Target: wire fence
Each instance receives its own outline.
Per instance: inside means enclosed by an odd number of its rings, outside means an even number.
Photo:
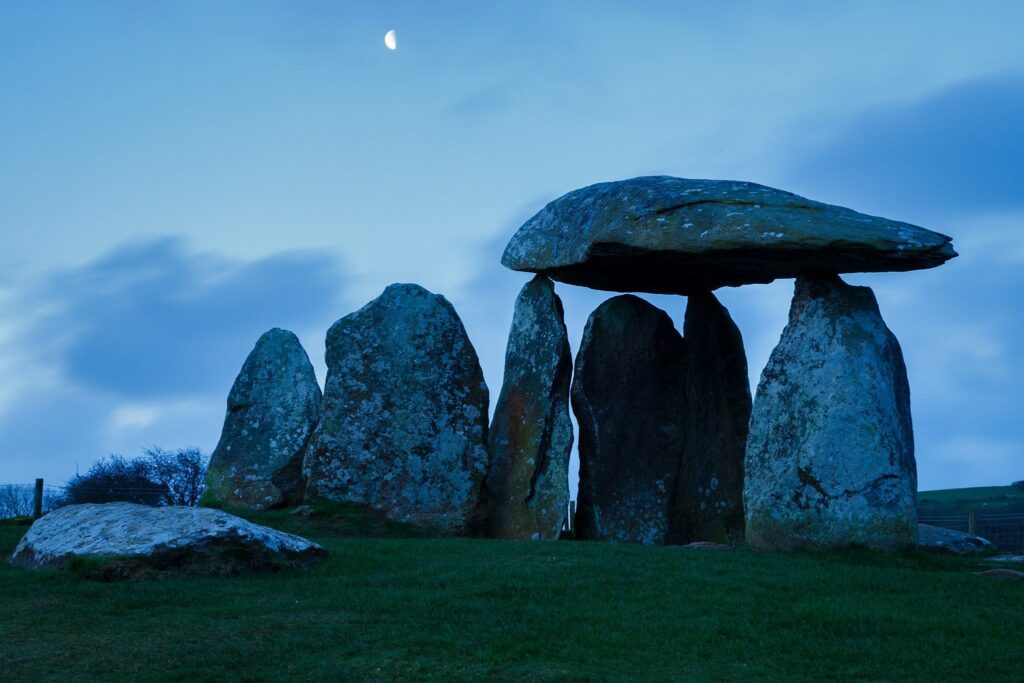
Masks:
[[[919,522],[980,536],[992,542],[1000,551],[1017,551],[1024,550],[1024,512],[995,512],[969,511],[961,513],[929,514],[919,516]]]
[[[960,513],[924,514],[919,516],[918,522],[980,536],[992,542],[1000,551],[1024,551],[1024,512],[989,512],[973,510]],[[0,519],[32,516],[35,512],[37,486],[32,484],[0,484]],[[75,493],[93,494],[110,500],[123,497],[135,500],[153,498],[152,504],[161,504],[161,494],[166,490],[152,487],[130,487],[111,485],[85,487],[79,486]],[[67,497],[68,487],[59,485],[43,485],[41,491],[41,513],[44,514],[62,505]],[[575,506],[574,500],[567,524],[570,530]]]
[[[79,484],[74,487],[75,497],[81,502],[104,502],[112,500],[127,500],[154,505],[168,504],[166,488],[158,485],[147,486],[85,485]],[[0,519],[6,519],[35,516],[36,511],[36,484],[0,484]],[[44,484],[41,489],[41,503],[39,513],[44,514],[69,503],[68,495],[72,488],[68,486]]]

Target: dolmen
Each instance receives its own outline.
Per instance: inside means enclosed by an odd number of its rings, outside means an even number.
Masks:
[[[747,182],[684,179],[660,176],[592,185],[554,200],[521,227],[508,244],[501,261],[506,267],[600,290],[686,295],[688,299],[683,336],[677,335],[666,315],[636,297],[615,297],[598,308],[587,323],[572,382],[572,404],[580,429],[580,491],[576,522],[577,538],[661,543],[736,542],[742,538],[756,548],[787,549],[857,544],[880,549],[912,548],[917,543],[916,476],[906,371],[898,342],[885,325],[871,290],[843,283],[841,273],[905,271],[935,267],[956,256],[949,237],[919,227],[813,201],[791,193]],[[761,378],[755,401],[751,402],[742,336],[712,291],[721,287],[770,282],[779,278],[796,278],[790,321]],[[548,394],[535,393],[535,403],[550,401]]]
[[[455,309],[444,297],[412,284],[391,284],[378,298],[334,323],[326,338],[327,379],[322,397],[307,357],[293,334],[274,329],[260,339],[231,390],[224,430],[211,464],[206,503],[264,508],[324,499],[374,508],[391,519],[454,534],[476,534],[505,539],[557,539],[571,526],[579,539],[658,544],[746,544],[767,550],[861,545],[890,551],[917,545],[916,468],[907,374],[899,343],[886,326],[870,288],[847,285],[841,273],[930,269],[956,256],[949,237],[912,225],[871,216],[748,182],[646,177],[585,187],[551,202],[514,233],[501,259],[505,267],[534,274],[516,299],[498,402],[488,424],[489,395],[475,350]],[[770,282],[779,278],[796,279],[790,316],[752,400],[742,334],[714,292],[721,287]],[[619,293],[590,314],[574,363],[555,281]],[[575,519],[567,520],[569,460],[574,436],[570,408],[579,426],[580,482]],[[633,293],[675,294],[687,297],[681,335],[669,315]]]

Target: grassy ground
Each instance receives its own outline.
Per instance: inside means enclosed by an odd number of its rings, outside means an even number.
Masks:
[[[357,516],[333,509],[305,520],[282,513],[258,514],[257,521],[309,535],[331,550],[331,559],[313,569],[247,577],[100,583],[66,572],[33,572],[0,565],[0,678],[4,681],[140,680],[145,681],[273,681],[508,680],[523,681],[724,680],[1020,680],[1024,666],[1024,583],[1001,582],[970,575],[980,562],[919,555],[886,556],[864,552],[812,555],[765,554],[570,542],[509,542],[438,538],[401,538],[411,531],[370,519],[371,530],[392,538],[357,538],[367,527]],[[0,554],[9,554],[25,526],[0,525]]]

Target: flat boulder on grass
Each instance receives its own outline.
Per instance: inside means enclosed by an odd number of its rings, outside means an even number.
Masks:
[[[73,505],[57,509],[36,521],[19,543],[10,559],[11,563],[33,569],[61,568],[77,560],[95,561],[107,565],[106,578],[122,578],[156,572],[229,574],[309,565],[326,558],[327,552],[320,546],[303,538],[258,525],[218,510],[192,507],[155,507],[119,502],[115,503]]]
[[[537,276],[523,287],[517,298],[506,352],[503,384],[490,428],[490,468],[487,479],[488,512],[486,532],[490,537],[515,539],[558,539],[567,515],[568,497],[568,469],[573,440],[573,433],[568,404],[572,362],[561,302],[550,279]]]
[[[263,334],[245,361],[228,395],[226,415],[220,439],[211,457],[203,500],[204,504],[229,505],[259,509],[278,507],[297,503],[302,497],[302,465],[305,449],[319,419],[321,410],[321,392],[312,366],[296,335],[286,330],[275,328]]]
[[[795,194],[748,182],[653,176],[587,186],[552,201],[515,233],[505,251],[501,263],[513,270],[541,273],[563,282],[612,291],[688,294],[815,273],[902,271],[935,267],[956,255],[949,237],[919,227],[807,199]]]
[[[359,504],[384,512],[391,520],[434,528],[447,533],[468,533],[477,519],[483,482],[488,466],[487,436],[488,392],[476,353],[454,308],[445,298],[412,284],[393,284],[365,307],[337,321],[329,330],[326,343],[327,375],[323,416],[309,447],[304,466],[307,477],[307,497]]]
[[[747,544],[764,549],[816,548],[857,545],[883,550],[909,549],[917,546],[916,469],[908,380],[900,345],[883,321],[870,288],[849,286],[836,275],[798,278],[787,325],[762,374],[753,407],[746,450],[744,495]]]
[[[919,524],[919,547],[923,550],[934,553],[961,556],[987,553],[995,550],[995,546],[988,540],[979,536],[954,530],[927,524]]]
[[[670,507],[683,454],[686,392],[686,347],[668,314],[636,296],[624,295],[607,300],[590,315],[577,357],[571,392],[572,406],[579,425],[580,478],[575,528],[578,539],[663,544],[667,541],[671,514]]]

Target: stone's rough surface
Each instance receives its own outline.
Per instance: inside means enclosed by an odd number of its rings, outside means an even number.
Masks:
[[[488,464],[487,441],[488,392],[476,353],[454,308],[445,298],[412,284],[390,285],[379,298],[333,324],[327,335],[326,358],[328,367],[323,415],[306,455],[307,496],[362,504],[384,512],[390,519],[431,527],[450,533],[468,533],[475,517]]]
[[[969,555],[992,551],[996,548],[991,542],[982,537],[950,529],[924,524],[918,524],[919,534],[918,544],[921,549],[931,552],[954,555]]]
[[[909,390],[901,348],[881,317],[871,289],[849,286],[836,276],[798,278],[788,323],[763,372],[752,411],[745,463],[746,540],[753,546],[763,548],[827,547],[856,544],[881,549],[910,548],[917,544],[916,477]]]
[[[673,526],[671,536],[672,542],[709,541],[734,544],[743,540],[743,461],[751,408],[751,396],[742,336],[726,310],[710,292],[689,296],[683,332],[688,354],[686,387],[687,401],[683,458],[673,508]]]
[[[504,381],[490,428],[490,468],[487,478],[488,513],[486,534],[498,538],[521,539],[558,539],[567,515],[568,497],[568,468],[574,433],[568,411],[572,363],[561,303],[549,278],[537,276],[523,288],[517,299],[505,357]]]
[[[70,505],[51,512],[35,522],[18,545],[10,559],[12,563],[31,568],[56,568],[75,558],[110,558],[143,559],[157,566],[172,566],[183,569],[194,563],[241,562],[247,567],[255,569],[307,564],[326,557],[327,553],[318,545],[303,538],[258,525],[215,509],[184,507],[151,507],[129,503]]]
[[[228,396],[226,416],[220,440],[212,455],[208,472],[204,503],[234,505],[261,509],[296,503],[302,496],[302,461],[305,449],[320,417],[321,393],[313,368],[297,337],[291,332],[275,328],[263,334],[246,360]]]
[[[544,273],[559,281],[605,290],[687,294],[814,273],[901,271],[935,267],[956,255],[949,237],[912,225],[857,213],[848,209],[809,200],[794,194],[748,182],[686,179],[656,176],[592,185],[570,193],[550,203],[520,228],[505,250],[501,263],[514,270]]]
[[[589,318],[576,362],[571,401],[579,426],[580,482],[575,526],[577,538],[661,544],[667,541],[670,506],[683,453],[684,433],[686,362],[686,345],[667,314],[641,299],[630,295],[614,297],[597,308]]]

